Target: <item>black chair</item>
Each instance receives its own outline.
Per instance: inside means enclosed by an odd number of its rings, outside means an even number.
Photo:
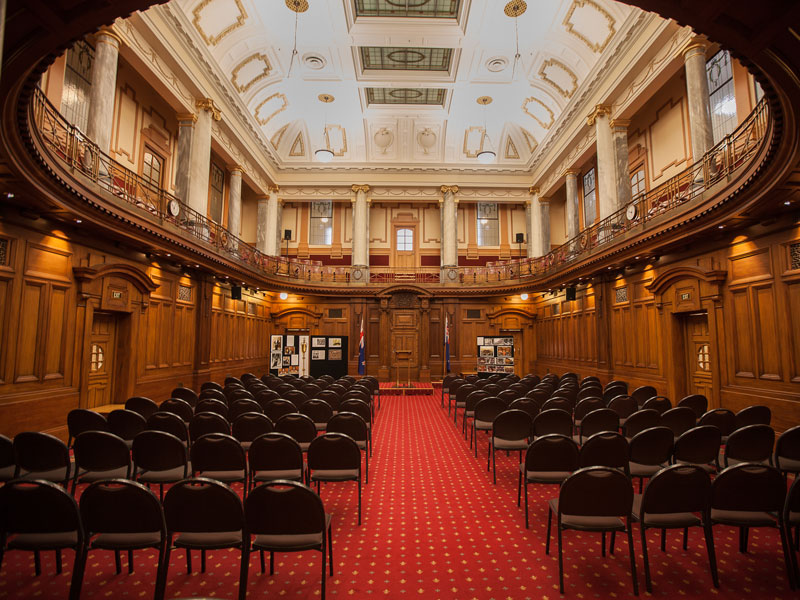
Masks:
[[[253,412],[258,413],[263,413],[263,409],[259,403],[254,400],[246,399],[239,399],[232,402],[228,409],[227,420],[232,423],[242,414]]]
[[[241,550],[241,562],[238,598],[242,600],[246,598],[246,583],[250,544],[244,516],[242,501],[234,491],[223,483],[206,478],[190,478],[176,483],[168,491],[163,502],[167,531],[167,546],[159,589],[163,589],[168,575],[170,553],[172,547],[185,549],[187,561],[187,572],[191,573],[191,550],[201,550],[201,573],[206,571],[206,550],[236,548]]]
[[[158,498],[145,486],[136,482],[120,479],[109,479],[92,483],[83,492],[80,499],[80,509],[85,532],[86,542],[83,546],[81,564],[86,564],[89,551],[93,549],[111,550],[115,551],[116,573],[121,573],[120,551],[128,551],[128,573],[134,573],[133,551],[138,549],[153,548],[158,551],[157,574],[161,571],[166,550],[166,527],[162,507]],[[163,597],[163,590],[157,589],[153,597]]]
[[[709,425],[692,427],[676,439],[673,449],[673,463],[692,464],[698,466],[711,475],[716,471],[721,440],[721,434],[716,427]]]
[[[774,465],[783,473],[785,478],[790,473],[796,474],[800,473],[800,426],[796,426],[783,432],[778,438],[775,449],[774,458]]]
[[[356,481],[358,489],[358,524],[361,525],[361,455],[356,441],[344,434],[338,433],[327,433],[314,439],[309,446],[308,455],[309,481],[317,483],[317,493],[319,494],[321,481],[332,482]]]
[[[130,450],[123,439],[111,433],[103,431],[85,431],[76,437],[73,449],[75,463],[71,494],[75,495],[77,485],[82,482],[92,482],[104,479],[131,479],[132,469]]]
[[[657,528],[662,530],[662,552],[664,549],[665,529],[684,529],[683,549],[687,550],[688,527],[703,527],[713,584],[715,588],[719,587],[713,536],[711,528],[710,512],[711,502],[711,484],[708,474],[702,469],[693,465],[673,465],[661,470],[651,478],[642,495],[635,496],[632,511],[634,520],[640,523],[641,538],[647,591],[652,593],[652,586],[647,547],[646,532],[647,528]]]
[[[619,429],[619,417],[617,413],[609,408],[601,408],[592,411],[583,418],[577,428],[578,432],[573,437],[578,444],[583,444],[585,439],[595,434],[602,432],[617,432]]]
[[[679,407],[688,407],[692,409],[698,419],[708,411],[708,400],[703,394],[691,394],[680,400],[677,405]]]
[[[6,436],[0,434],[0,482],[8,481],[14,478],[16,467],[12,440]]]
[[[580,429],[583,418],[591,412],[602,408],[606,408],[606,404],[600,397],[588,397],[582,399],[575,405],[573,413],[573,420],[576,432]]]
[[[661,416],[661,425],[665,426],[671,429],[676,439],[684,433],[695,426],[698,417],[693,409],[688,406],[678,406],[664,412]]]
[[[629,477],[629,445],[626,439],[620,433],[613,431],[601,431],[589,437],[580,448],[579,463],[580,468],[595,466],[601,466],[618,469]]]
[[[111,432],[123,439],[128,447],[130,448],[134,439],[137,434],[146,429],[146,419],[140,414],[131,410],[123,409],[117,409],[110,412],[107,418],[110,433]]]
[[[306,415],[313,421],[317,431],[325,431],[328,422],[333,415],[333,411],[331,407],[326,401],[312,398],[303,403],[300,407],[300,413]]]
[[[474,454],[477,458],[477,449],[478,443],[477,436],[479,431],[484,431],[488,432],[492,430],[494,421],[498,415],[507,409],[507,404],[501,399],[495,396],[482,396],[485,392],[480,391],[472,393],[467,399],[467,407],[466,412],[468,413],[470,409],[470,399],[476,394],[481,395],[481,398],[474,406],[472,423],[473,425],[470,434],[470,447],[472,447],[473,437],[475,442],[474,447]],[[490,446],[487,450],[487,471],[489,466],[489,462]]]
[[[743,463],[726,468],[718,474],[712,483],[711,506],[711,525],[722,524],[739,528],[739,549],[741,553],[747,552],[748,533],[751,528],[758,527],[778,528],[790,586],[794,590],[794,580],[792,562],[789,552],[788,536],[783,518],[786,493],[786,485],[781,474],[776,468],[765,465],[749,463]]]
[[[195,407],[195,413],[206,412],[213,412],[227,419],[228,417],[228,405],[223,402],[222,401],[210,398],[205,398],[207,399],[200,400]],[[232,400],[231,403],[232,404],[239,400]]]
[[[221,391],[223,390],[223,386],[216,382],[212,381],[208,381],[201,384],[201,392],[207,390],[211,389]]]
[[[308,449],[309,445],[317,436],[317,430],[313,421],[306,415],[299,413],[292,413],[283,416],[275,422],[275,431],[289,435],[298,442],[305,453]]]
[[[775,433],[771,426],[763,424],[753,424],[737,429],[729,436],[724,448],[721,466],[726,467],[744,462],[755,463],[772,464],[773,450],[775,443]]]
[[[67,416],[68,434],[68,441],[67,445],[71,448],[74,440],[79,434],[85,431],[110,431],[106,417],[95,411],[81,408],[77,408],[70,411]]]
[[[549,500],[546,554],[549,554],[551,522],[553,513],[557,516],[557,527],[559,562],[559,591],[564,594],[563,569],[562,531],[569,529],[607,533],[620,531],[627,534],[634,594],[638,596],[638,585],[631,523],[632,517],[633,493],[628,477],[617,469],[599,466],[579,469],[562,483],[558,499]],[[605,555],[605,544],[603,544],[603,555]],[[613,553],[613,542],[610,551]]]
[[[208,389],[200,391],[202,392],[199,395],[198,401],[206,399],[213,399],[221,401],[227,405],[228,400],[224,393],[221,389]]]
[[[163,499],[163,484],[168,483],[173,483],[186,478],[189,472],[186,448],[183,442],[176,436],[165,431],[147,430],[137,435],[133,442],[132,451],[135,472],[139,481],[148,485],[153,484],[159,484],[159,497]]]
[[[247,451],[255,439],[261,435],[274,431],[274,425],[270,419],[262,413],[246,413],[241,415],[232,423],[231,434],[239,441],[243,448]]]
[[[770,408],[764,405],[752,405],[742,409],[735,414],[735,429],[739,429],[748,425],[757,424],[771,425],[771,412]]]
[[[368,432],[368,443],[370,456],[372,453],[373,448],[372,425],[372,414],[369,406],[365,403],[361,401],[353,399],[346,400],[343,400],[339,406],[339,412],[351,412],[357,414],[362,417],[367,426]]]
[[[342,433],[347,435],[355,440],[360,450],[363,450],[365,455],[365,484],[369,484],[369,454],[367,446],[368,442],[368,429],[366,424],[361,416],[354,413],[346,412],[341,412],[331,417],[326,430],[329,433]]]
[[[211,433],[230,434],[230,424],[224,417],[217,413],[205,411],[195,413],[189,423],[189,431],[190,437],[193,442],[202,436]]]
[[[636,400],[638,404],[641,408],[645,403],[649,399],[657,396],[657,391],[655,387],[648,385],[637,387],[630,395]]]
[[[652,409],[657,411],[661,415],[672,408],[673,408],[670,399],[664,396],[654,396],[647,400],[641,407],[643,409]]]
[[[576,406],[575,402],[569,399],[562,397],[552,397],[542,404],[542,411],[554,409],[562,410],[571,414]]]
[[[247,495],[248,469],[246,453],[237,439],[229,435],[218,433],[208,433],[195,440],[191,447],[191,466],[194,477],[205,477],[228,484],[241,481],[243,485],[243,496]]]
[[[282,480],[262,484],[254,488],[246,500],[244,506],[248,534],[253,536],[250,550],[260,552],[262,574],[265,570],[264,559],[264,551],[270,552],[270,575],[274,574],[275,561],[274,552],[292,552],[310,550],[318,550],[322,552],[321,571],[321,598],[324,600],[326,587],[326,561],[330,566],[330,576],[334,574],[331,515],[326,513],[319,495],[309,488],[297,482]],[[245,571],[244,580],[248,576]]]
[[[137,397],[130,397],[125,403],[125,409],[138,413],[146,419],[159,410],[158,405],[151,399],[144,397]]]
[[[194,412],[193,408],[189,403],[184,400],[176,398],[171,398],[162,402],[159,406],[159,412],[165,412],[174,414],[181,418],[184,423],[188,424]]]
[[[16,479],[8,482],[0,488],[0,568],[5,553],[12,550],[30,551],[34,552],[34,569],[37,576],[41,574],[40,552],[55,550],[57,574],[62,572],[61,550],[72,549],[76,554],[69,594],[70,600],[78,600],[83,570],[80,552],[84,542],[84,534],[78,506],[74,498],[62,488],[49,481],[35,479],[31,480]]]
[[[525,397],[516,399],[507,407],[511,410],[522,410],[529,414],[532,421],[539,413],[539,406],[533,399]]]
[[[560,485],[570,475],[579,468],[579,449],[576,443],[569,436],[560,434],[548,434],[537,438],[531,443],[526,452],[524,461],[520,465],[520,471],[518,483],[518,499],[517,503],[519,507],[521,491],[524,485],[525,493],[525,528],[529,528],[528,491],[527,487],[529,483],[552,484]]]
[[[720,431],[722,439],[722,444],[725,444],[729,435],[736,429],[736,419],[735,415],[731,410],[722,408],[712,409],[703,414],[697,422],[698,425],[713,425]]]
[[[629,440],[629,472],[631,476],[639,479],[639,493],[642,493],[643,483],[644,478],[650,478],[663,468],[669,465],[673,453],[674,439],[671,430],[662,426],[656,426],[637,433],[634,437]]]
[[[797,528],[800,528],[800,483],[799,485],[800,478],[796,477],[793,482],[786,497],[783,512],[783,518],[786,531],[786,535],[795,583],[796,585],[800,585],[800,571],[796,553],[798,540],[800,542],[800,533]],[[793,545],[791,531],[792,526],[795,528],[795,539]]]
[[[178,387],[173,389],[171,393],[171,397],[181,399],[187,402],[193,407],[198,403],[199,398],[197,393],[193,390],[189,388],[183,387]]]
[[[173,413],[160,411],[150,416],[147,420],[147,430],[162,431],[173,435],[182,441],[184,445],[188,448],[189,442],[189,436],[187,423],[183,421],[181,417]]]
[[[661,416],[655,409],[640,409],[629,417],[621,428],[623,435],[629,440],[642,431],[650,428],[659,426],[661,423]]]
[[[572,417],[570,413],[561,409],[542,410],[533,420],[533,434],[535,438],[546,435],[553,434],[557,434],[571,436],[573,425]]]
[[[59,439],[49,434],[38,432],[21,432],[14,437],[13,446],[16,468],[14,477],[18,478],[43,480],[62,484],[66,490],[71,474],[71,463],[67,446]]]
[[[482,389],[477,389],[467,394],[465,399],[464,410],[462,416],[462,433],[465,439],[467,439],[467,431],[468,421],[472,420],[473,426],[474,428],[475,410],[478,404],[485,399],[490,397],[492,395]],[[473,432],[470,428],[470,447],[472,447],[472,436]]]
[[[269,417],[272,422],[275,423],[283,416],[287,414],[291,414],[297,412],[297,407],[290,401],[283,399],[273,399],[263,405],[264,414]]]
[[[528,413],[520,410],[510,409],[502,412],[495,418],[492,424],[492,432],[490,444],[491,448],[491,460],[493,476],[493,483],[496,484],[496,460],[495,455],[497,450],[514,451],[519,451],[521,460],[523,451],[527,450],[529,441],[532,436],[532,421]]]
[[[257,483],[278,480],[290,480],[305,481],[306,477],[302,450],[298,442],[288,435],[277,432],[269,432],[254,439],[248,451],[248,459],[250,474],[250,489]]]
[[[618,395],[612,399],[608,404],[608,408],[609,408],[618,414],[620,425],[624,427],[629,417],[639,410],[639,405],[634,397],[626,395]]]

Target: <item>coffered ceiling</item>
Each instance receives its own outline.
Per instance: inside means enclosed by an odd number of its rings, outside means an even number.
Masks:
[[[167,8],[194,52],[199,53],[238,102],[244,116],[261,137],[278,172],[333,167],[400,169],[420,167],[457,171],[482,169],[520,173],[528,171],[536,154],[572,103],[602,75],[602,65],[635,30],[640,10],[608,0],[408,0],[173,0]],[[327,166],[317,164],[314,151],[326,146],[333,151],[333,161]],[[496,152],[495,161],[481,165],[476,156],[486,148]],[[329,104],[319,100],[325,94],[334,98]],[[477,99],[488,95],[490,103],[478,104]]]

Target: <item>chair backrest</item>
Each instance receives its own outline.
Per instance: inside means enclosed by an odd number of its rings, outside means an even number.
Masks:
[[[162,540],[166,535],[166,526],[162,506],[157,496],[143,484],[125,479],[111,479],[92,483],[82,493],[80,499],[80,512],[87,537],[98,533],[116,534],[127,534],[159,532]]]
[[[127,399],[125,403],[125,409],[133,411],[138,413],[146,419],[159,410],[158,404],[152,400],[145,397],[136,396]]]
[[[190,436],[193,441],[206,434],[215,433],[230,434],[230,423],[220,414],[208,411],[194,413],[189,425],[189,430]]]
[[[248,532],[254,535],[300,535],[320,534],[325,530],[326,522],[325,510],[322,501],[316,493],[301,483],[281,480],[260,484],[250,492],[244,504],[244,509]]]
[[[621,420],[629,417],[639,409],[636,399],[628,395],[618,395],[609,402],[608,407],[612,410],[617,413]]]
[[[566,398],[560,397],[552,397],[545,402],[542,406],[542,411],[553,409],[559,409],[572,414],[573,409],[575,408],[575,404],[570,400]]]
[[[641,409],[651,409],[655,410],[661,414],[672,408],[671,402],[668,397],[662,396],[654,396],[649,399],[642,405]]]
[[[703,394],[692,394],[685,397],[678,402],[677,406],[681,407],[685,406],[691,408],[694,412],[698,420],[708,409],[708,400]]]
[[[242,531],[244,535],[246,531],[242,503],[238,494],[225,484],[208,478],[197,477],[183,480],[172,485],[165,495],[163,505],[168,533],[181,532],[197,533]]]
[[[67,466],[65,481],[69,479],[70,467],[69,451],[66,445],[56,437],[46,433],[38,432],[20,432],[13,438],[13,447],[16,464],[18,468],[27,471],[38,472],[49,471]]]
[[[500,398],[507,405],[509,404],[521,396],[518,390],[513,390],[507,388],[499,393],[496,397]]]
[[[478,389],[474,384],[464,383],[457,388],[456,395],[456,403],[465,403],[468,395]]]
[[[602,399],[598,397],[588,397],[579,401],[575,406],[573,417],[576,422],[582,420],[586,415],[595,410],[606,407],[606,405]]]
[[[603,466],[621,469],[625,474],[629,474],[629,445],[626,439],[620,433],[609,431],[604,431],[595,434],[584,440],[580,450],[579,463],[581,467],[596,466]]]
[[[229,403],[237,399],[245,398],[248,399],[255,399],[254,395],[249,391],[243,388],[236,387],[230,388],[226,387],[223,392],[227,399],[228,403]]]
[[[323,390],[319,385],[312,383],[307,383],[301,387],[300,390],[303,393],[310,399],[314,398]]]
[[[690,429],[695,426],[697,417],[695,412],[689,406],[677,406],[662,413],[661,418],[661,424],[671,429],[676,438]]]
[[[646,401],[653,397],[657,396],[657,391],[655,387],[648,385],[637,387],[630,395],[635,399],[640,407],[643,406]]]
[[[286,391],[281,393],[282,398],[291,402],[298,408],[305,402],[310,398],[307,395],[298,389],[294,389],[290,391]]]
[[[643,430],[635,434],[629,441],[629,461],[640,464],[654,466],[668,463],[673,454],[674,438],[672,431],[668,427],[655,426]]]
[[[275,423],[275,431],[289,435],[302,444],[310,442],[316,437],[317,433],[316,427],[313,421],[306,415],[298,413],[291,413],[280,417]]]
[[[619,429],[619,417],[617,413],[609,408],[599,408],[589,413],[582,419],[580,427],[580,434],[582,439],[600,432],[617,432]]]
[[[201,384],[201,392],[207,390],[212,389],[217,390],[221,392],[223,390],[223,386],[216,382],[212,381],[208,381]]]
[[[344,400],[339,404],[339,412],[352,412],[357,414],[362,417],[367,424],[370,426],[372,417],[370,408],[368,404],[362,401],[354,399],[347,400]]]
[[[327,433],[342,433],[349,436],[358,442],[363,442],[367,441],[368,435],[367,425],[363,419],[358,414],[350,412],[340,412],[336,415],[332,416],[327,423],[326,430]]]
[[[726,467],[730,458],[738,461],[755,462],[767,461],[772,457],[775,440],[775,433],[771,426],[763,424],[753,424],[736,430],[730,434],[725,445],[724,460]]]
[[[228,375],[224,380],[224,384],[226,387],[232,384],[237,385],[243,385],[243,382],[238,378]]]
[[[598,517],[602,516],[615,517],[630,517],[633,501],[633,489],[627,476],[618,469],[601,466],[593,466],[579,469],[562,483],[559,495],[558,510],[560,514]]]
[[[538,437],[550,434],[561,434],[567,436],[571,435],[573,423],[571,414],[564,409],[551,409],[543,410],[535,417],[533,422],[534,436]]]
[[[67,416],[67,420],[69,440],[68,445],[81,433],[85,431],[108,431],[109,429],[106,417],[95,411],[81,408],[77,408],[70,411]]]
[[[241,442],[252,442],[260,435],[274,431],[274,424],[267,416],[262,413],[245,413],[236,418],[231,427],[231,433],[235,438]]]
[[[346,434],[340,433],[327,433],[312,440],[308,449],[308,465],[311,470],[360,469],[361,461],[361,452],[356,442]]]
[[[246,466],[246,455],[239,441],[231,435],[216,433],[208,433],[195,440],[191,448],[191,462],[194,472],[213,471],[225,471],[244,470]]]
[[[221,401],[227,405],[229,399],[225,395],[222,390],[212,389],[207,389],[200,392],[198,401],[206,399],[213,399]]]
[[[590,383],[595,383],[599,384],[600,382],[599,378],[595,376],[584,376],[580,381],[580,386],[582,387],[587,384]]]
[[[303,403],[300,408],[300,413],[309,417],[315,424],[320,423],[327,423],[333,415],[333,409],[326,401],[313,398]]]
[[[536,438],[529,446],[525,456],[525,470],[530,471],[572,472],[579,468],[579,447],[569,436],[560,434],[548,434]]]
[[[13,441],[5,435],[0,434],[0,469],[9,467],[15,464],[13,445]]]
[[[591,385],[584,386],[579,389],[576,395],[576,400],[579,401],[586,398],[593,397],[602,398],[603,395],[601,386],[598,384],[589,384]]]
[[[190,421],[193,414],[194,414],[194,410],[190,404],[184,400],[176,398],[171,398],[163,401],[159,406],[159,411],[164,412],[171,413],[178,416],[186,423]]]
[[[189,388],[183,387],[178,387],[173,389],[171,395],[172,398],[178,398],[184,400],[188,403],[193,407],[196,405],[199,399],[198,394],[193,390]]]
[[[526,440],[532,436],[533,424],[530,415],[525,411],[513,409],[506,409],[498,414],[493,420],[492,437],[505,440]],[[476,419],[478,414],[476,409]]]
[[[163,471],[181,467],[187,468],[187,456],[186,449],[181,439],[171,433],[155,430],[145,430],[134,438],[132,446],[132,457],[136,468],[152,471]]]
[[[774,467],[749,463],[743,463],[723,469],[715,478],[712,484],[711,509],[735,511],[774,512],[779,513],[783,510],[786,493],[786,485],[780,472]]]
[[[124,440],[132,440],[135,436],[146,428],[146,420],[140,413],[125,409],[117,409],[108,414],[107,420],[110,431]]]
[[[492,396],[487,392],[482,389],[480,389],[469,393],[466,398],[465,410],[469,412],[476,410],[477,405],[485,399]]]
[[[711,482],[708,474],[701,468],[695,465],[676,464],[666,467],[651,477],[643,493],[641,507],[642,513],[657,514],[686,513],[702,513],[706,515],[710,509],[711,497]]]
[[[227,419],[229,410],[226,404],[219,400],[210,398],[206,398],[198,402],[195,408],[195,412],[212,412],[224,417]],[[238,401],[236,400],[232,400],[231,403]]]
[[[264,406],[264,412],[275,424],[282,416],[297,412],[297,407],[291,402],[282,398],[269,401]]]
[[[511,409],[522,410],[528,413],[532,420],[539,414],[539,406],[537,402],[530,398],[524,397],[513,401],[508,408]]]
[[[771,412],[770,408],[764,405],[752,405],[738,411],[735,416],[736,421],[735,428],[738,429],[745,426],[755,424],[760,424],[771,425]]]
[[[275,391],[271,389],[266,389],[258,392],[255,397],[256,402],[264,409],[266,405],[269,401],[279,399],[280,395]]]
[[[800,478],[795,477],[793,482],[786,497],[783,515],[784,522],[789,528],[789,524],[796,525],[797,521],[796,513],[800,513],[800,484],[798,484]],[[794,512],[795,518],[791,519]]]
[[[782,469],[786,468],[786,458],[795,461],[800,461],[800,426],[795,426],[783,432],[778,438],[775,450],[775,464],[777,468]],[[782,466],[781,462],[782,457],[784,460]]]
[[[169,412],[162,412],[160,411],[150,416],[147,420],[147,429],[166,432],[172,434],[184,442],[188,442],[188,429],[186,423],[176,414]]]
[[[234,422],[240,415],[251,412],[263,413],[263,409],[259,403],[254,400],[246,399],[240,399],[234,400],[229,407],[227,417],[230,422]]]
[[[127,467],[126,477],[131,477],[131,457],[129,448],[123,439],[113,433],[101,431],[86,431],[76,436],[73,448],[76,469],[83,469],[89,471],[107,471],[118,468]]]
[[[628,438],[631,438],[642,431],[654,427],[659,426],[661,421],[661,415],[656,411],[652,409],[640,409],[631,415],[622,426],[623,435]]]
[[[615,388],[624,390],[622,394],[628,394],[628,383],[624,381],[620,380],[612,380],[607,383],[604,388],[604,392]]]
[[[708,411],[701,416],[697,423],[699,425],[711,425],[715,426],[719,429],[722,436],[728,436],[735,428],[736,416],[731,410],[723,408],[716,408]]]
[[[296,470],[303,470],[303,453],[299,443],[289,435],[277,432],[270,432],[258,436],[252,443],[248,451],[248,460],[251,471]]]
[[[4,540],[7,533],[34,534],[72,532],[78,532],[78,544],[82,544],[83,530],[78,506],[74,498],[61,487],[50,482],[36,479],[28,480],[17,480],[8,482],[0,488],[0,535]]]
[[[714,425],[701,425],[689,429],[678,437],[675,441],[673,455],[675,461],[696,464],[709,464],[717,460],[722,439],[721,432]]]

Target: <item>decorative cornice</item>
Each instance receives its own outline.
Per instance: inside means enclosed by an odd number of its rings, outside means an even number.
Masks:
[[[620,131],[625,131],[630,125],[631,121],[628,119],[612,119],[609,124],[612,129]]]
[[[213,99],[209,98],[205,98],[203,99],[197,100],[196,105],[197,110],[204,110],[210,112],[214,121],[221,121],[221,112],[219,108],[214,103]]]
[[[354,184],[351,186],[351,190],[356,193],[361,192],[366,193],[370,191],[370,186],[366,184],[358,185],[360,184]]]
[[[611,116],[611,106],[604,104],[597,104],[594,109],[587,117],[587,125],[591,127],[591,126],[595,125],[597,118],[603,116]]]

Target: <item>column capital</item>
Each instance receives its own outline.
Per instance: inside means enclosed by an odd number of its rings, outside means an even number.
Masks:
[[[197,121],[197,115],[193,113],[177,113],[176,116],[180,126],[193,126]]]
[[[592,113],[587,116],[587,125],[592,127],[595,123],[597,118],[603,116],[610,116],[611,112],[611,105],[599,104],[595,106],[595,107]]]
[[[264,195],[258,195],[256,198],[257,202],[266,202],[270,199],[270,195],[268,194]]]
[[[562,174],[563,177],[575,176],[576,177],[580,174],[580,170],[576,169],[566,169]]]
[[[268,186],[268,191],[271,192],[276,192],[280,191],[280,186],[276,184],[272,185],[272,184]]]
[[[366,184],[354,184],[350,187],[352,191],[358,193],[358,192],[362,192],[366,193],[370,191],[370,186]]]
[[[544,197],[540,197],[538,200],[539,204],[542,205],[549,205],[550,201],[550,198]]]
[[[627,119],[612,119],[609,124],[612,129],[619,131],[627,130],[630,125],[631,120]]]
[[[459,186],[457,185],[452,185],[450,186],[446,185],[442,185],[440,188],[441,193],[444,194],[451,193],[456,194],[459,190]]]
[[[214,103],[213,99],[209,98],[204,98],[196,101],[196,108],[199,110],[205,110],[211,113],[212,117],[216,121],[221,121],[221,112],[219,108]]]
[[[691,40],[682,48],[681,53],[686,60],[695,55],[701,54],[704,58],[709,45],[705,39],[697,37]]]
[[[104,27],[97,31],[95,35],[97,43],[109,43],[109,40],[103,40],[100,38],[109,38],[115,42],[114,46],[117,47],[121,46],[123,42],[120,36],[114,31],[108,28]]]
[[[533,196],[535,195],[539,195],[540,193],[540,188],[536,186],[532,186],[528,188],[528,193]]]
[[[230,167],[229,170],[231,174],[238,173],[243,176],[245,172],[244,168],[240,165],[237,164]]]

